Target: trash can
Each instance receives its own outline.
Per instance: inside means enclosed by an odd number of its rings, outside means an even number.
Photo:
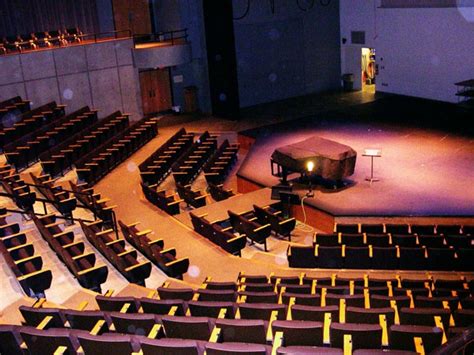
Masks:
[[[197,95],[197,87],[195,86],[188,86],[184,88],[184,90],[185,112],[190,113],[197,112],[198,110]]]
[[[351,91],[353,90],[354,80],[354,74],[350,73],[342,74],[343,86],[344,91]]]

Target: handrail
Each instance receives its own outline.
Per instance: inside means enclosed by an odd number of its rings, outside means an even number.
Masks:
[[[76,207],[87,209],[93,213],[95,219],[97,219],[97,214],[98,216],[96,202],[93,198],[92,192],[88,193],[76,191],[69,190],[63,188],[62,191],[68,192],[74,194],[78,194],[88,196],[94,204],[94,208],[91,208],[91,206],[83,206],[79,205]],[[109,210],[112,216],[113,228],[118,239],[118,231],[117,219],[115,211]],[[46,215],[46,203],[55,204],[56,201],[51,200],[46,198],[38,198],[37,196],[36,201],[43,203],[43,208]],[[37,189],[44,188],[48,189],[52,191],[55,189],[49,186],[32,184],[32,183],[23,182],[24,185],[39,188]],[[8,197],[14,199],[14,196],[8,193],[4,192],[0,192],[0,196]],[[79,219],[73,218],[71,211],[71,217],[68,219],[72,221],[79,220]],[[92,222],[94,221],[82,220],[88,222]]]
[[[474,325],[465,330],[460,334],[434,350],[429,354],[434,355],[440,355],[455,354],[462,350],[470,343],[474,341]]]
[[[133,34],[134,45],[141,43],[164,42],[171,41],[172,46],[177,39],[184,39],[186,43],[188,36],[187,31],[187,27],[182,29],[159,32],[155,33],[143,34]]]
[[[97,33],[84,34],[77,36],[79,37],[88,39],[92,39],[95,43],[97,43],[99,39],[116,38],[114,39],[121,38],[131,38],[132,36],[132,31],[129,29],[125,30],[109,31]],[[119,36],[119,34],[123,34],[122,33],[126,35],[124,36]],[[111,34],[114,36],[103,36],[110,34]]]
[[[16,210],[14,209],[4,208],[5,211],[11,213],[25,214],[29,215],[42,216],[48,215],[48,213],[43,213],[28,211],[20,209]],[[92,220],[88,220],[81,218],[66,217],[61,215],[53,215],[58,219],[68,220],[77,221],[81,221],[90,223],[95,222]]]
[[[108,31],[96,33],[82,34],[76,34],[77,38],[91,40],[95,43],[99,42],[99,40],[104,39],[108,39],[112,38],[116,39],[121,38],[132,38],[132,31],[129,29],[125,29],[127,30]],[[13,43],[17,47],[18,52],[14,52],[10,53],[4,52],[3,55],[16,54],[28,53],[37,50],[35,49],[26,49],[22,48],[22,46],[35,42],[31,40],[27,40],[22,42],[17,41]],[[59,41],[59,46],[50,47],[50,49],[58,48],[67,47],[68,45],[61,44]],[[123,32],[124,36],[120,36]],[[109,34],[111,36],[105,36]]]

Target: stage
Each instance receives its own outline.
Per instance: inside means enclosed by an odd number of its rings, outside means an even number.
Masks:
[[[279,183],[279,179],[271,175],[270,158],[274,150],[279,147],[301,141],[313,136],[318,136],[350,146],[357,152],[357,156],[354,174],[345,179],[346,186],[338,189],[317,186],[313,186],[314,198],[305,198],[305,203],[319,212],[335,218],[342,217],[451,217],[459,218],[461,222],[474,223],[474,219],[468,219],[474,215],[474,139],[442,131],[399,126],[392,123],[369,120],[344,119],[334,114],[327,117],[309,118],[238,133],[240,140],[250,148],[245,160],[237,173],[239,192],[246,192],[258,187],[270,187]],[[370,175],[371,158],[362,156],[365,148],[380,148],[383,156],[374,158],[374,176],[381,180],[370,183],[364,179]],[[289,175],[289,181],[294,181],[294,188],[301,197],[306,193],[308,186],[297,181],[299,174]]]

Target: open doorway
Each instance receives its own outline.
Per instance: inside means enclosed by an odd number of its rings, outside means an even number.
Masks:
[[[371,48],[362,48],[361,53],[361,76],[362,90],[365,91],[375,93],[376,83],[376,70],[375,53],[375,49]]]

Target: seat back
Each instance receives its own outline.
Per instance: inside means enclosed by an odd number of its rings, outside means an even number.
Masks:
[[[143,337],[139,337],[139,342],[143,355],[167,354],[180,355],[198,355],[202,353],[199,350],[197,342],[193,340],[173,339],[151,339]]]
[[[266,344],[266,336],[265,325],[263,320],[247,320],[237,319],[233,320],[221,319],[216,320],[216,326],[220,328],[223,342],[239,342],[261,344]]]
[[[58,347],[63,346],[67,348],[66,353],[75,354],[78,347],[77,341],[74,341],[74,338],[69,329],[60,329],[56,328],[47,330],[41,330],[31,327],[22,327],[20,330],[21,337],[25,342],[30,353],[33,354],[54,354]]]
[[[182,339],[203,340],[208,340],[211,334],[212,329],[211,324],[209,319],[205,317],[189,317],[167,316],[162,317],[162,323],[164,327],[165,333],[167,338],[178,338]]]
[[[110,317],[114,325],[115,329],[117,333],[128,334],[140,335],[145,336],[149,334],[156,322],[155,315],[151,314],[143,314],[139,313],[131,314],[115,312],[111,312]]]
[[[131,340],[130,336],[126,335],[114,334],[108,333],[110,334],[98,336],[88,334],[84,334],[78,335],[78,340],[86,355],[87,354],[102,354],[125,355],[129,355],[138,349],[133,349]]]
[[[332,322],[330,328],[331,347],[344,348],[344,335],[350,334],[352,339],[352,349],[355,350],[363,348],[366,349],[380,349],[382,345],[382,327],[378,324],[366,324],[336,323]]]
[[[283,332],[284,344],[287,346],[299,345],[300,346],[323,346],[323,322],[303,321],[285,321],[277,320],[272,323],[272,330],[273,334],[279,331]]]
[[[395,349],[412,351],[416,351],[414,342],[414,338],[418,337],[422,338],[423,346],[426,353],[429,353],[437,347],[441,346],[443,334],[443,330],[437,327],[409,325],[393,325],[390,327],[389,336],[390,348]]]

